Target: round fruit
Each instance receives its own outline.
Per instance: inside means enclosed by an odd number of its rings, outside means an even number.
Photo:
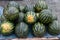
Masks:
[[[1,22],[5,21],[6,19],[3,14],[2,16],[1,14]]]
[[[10,7],[14,7],[18,8],[19,6],[19,4],[18,3],[14,1],[10,1],[7,6]]]
[[[44,2],[46,1],[39,1],[35,4],[34,8],[35,12],[39,12],[43,10],[44,9],[48,9],[48,7],[46,3]]]
[[[24,6],[20,5],[20,7],[19,7],[21,12],[22,12],[26,13],[28,10],[28,9],[27,5]]]
[[[54,13],[53,16],[53,20],[57,20],[57,17]]]
[[[1,27],[1,33],[4,35],[8,35],[12,34],[14,26],[13,25],[13,24],[7,21],[4,21],[1,25],[0,29]]]
[[[19,15],[19,10],[15,7],[8,7],[7,9],[7,6],[4,10],[3,16],[4,15],[6,19],[11,21],[17,19]]]
[[[24,13],[20,12],[19,15],[19,21],[23,21],[24,15]]]
[[[36,23],[33,27],[33,34],[38,37],[42,37],[44,35],[45,31],[45,26],[42,24],[38,22],[39,23]]]
[[[22,22],[18,24],[15,29],[15,33],[17,36],[18,37],[27,37],[28,33],[28,25]]]
[[[29,13],[28,11],[25,15],[24,19],[26,23],[31,24],[35,22],[36,22],[36,16],[34,12],[30,11]]]
[[[36,13],[37,18],[39,19],[39,13]]]
[[[50,25],[49,23],[48,31],[50,34],[55,35],[59,34],[60,32],[60,27],[58,23],[58,21],[54,20],[56,21],[53,21]]]
[[[50,10],[46,9],[44,11],[43,9],[39,15],[40,22],[45,23],[43,24],[47,24],[53,21],[52,16],[52,12]]]

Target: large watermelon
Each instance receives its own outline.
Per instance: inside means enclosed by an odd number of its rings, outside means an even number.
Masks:
[[[36,14],[34,12],[30,11],[26,13],[24,19],[26,23],[31,24],[35,23],[37,19],[36,16]]]
[[[44,34],[46,30],[45,31],[45,26],[41,23],[37,22],[39,23],[35,23],[33,27],[33,34],[38,37],[42,37]]]
[[[0,29],[2,34],[4,35],[8,35],[12,34],[14,30],[12,29],[14,29],[14,25],[10,22],[9,21],[5,21],[1,23],[1,25]]]
[[[46,9],[44,11],[43,9],[39,15],[40,22],[45,23],[43,24],[47,24],[53,21],[53,19],[52,12],[50,10]]]
[[[45,1],[39,1],[35,4],[34,8],[35,12],[39,12],[45,9],[48,9],[48,7]]]
[[[60,34],[60,28],[59,24],[57,20],[53,21],[50,25],[49,23],[48,31],[50,34],[55,35]]]
[[[27,37],[28,33],[28,25],[23,22],[22,22],[18,24],[15,29],[15,33],[17,37],[19,37],[23,38]]]
[[[19,10],[15,7],[7,7],[5,8],[4,9],[3,14],[6,19],[12,21],[13,21],[19,17]]]

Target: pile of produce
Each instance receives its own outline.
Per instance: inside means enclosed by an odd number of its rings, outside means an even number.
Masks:
[[[57,18],[55,15],[53,15],[52,11],[50,10],[47,4],[45,1],[42,1],[42,0],[39,1],[33,6],[33,10],[30,10],[29,7],[27,5],[24,5],[24,6],[23,5],[20,5],[18,3],[14,1],[11,1],[7,4],[7,6],[4,8],[4,10],[3,10],[3,15],[1,15],[0,20],[1,22],[0,22],[0,31],[2,35],[7,36],[7,35],[15,34],[16,36],[20,38],[24,38],[27,37],[30,31],[29,30],[31,30],[32,35],[36,36],[36,37],[43,37],[45,33],[48,32],[49,34],[51,34],[51,35],[57,35],[60,34],[60,28]],[[32,25],[30,26],[30,25]],[[31,28],[30,28],[31,27]]]

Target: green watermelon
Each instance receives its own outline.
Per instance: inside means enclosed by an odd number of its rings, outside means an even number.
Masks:
[[[34,8],[35,12],[40,12],[45,9],[48,9],[48,7],[45,1],[39,1],[35,4]]]
[[[43,24],[48,24],[53,21],[53,19],[52,12],[50,10],[46,9],[44,11],[43,9],[39,15],[40,22],[45,23]]]
[[[36,22],[37,18],[36,19],[36,14],[34,12],[30,11],[26,13],[24,17],[24,21],[29,24],[32,24]]]
[[[39,18],[39,13],[36,13],[36,16],[38,20]]]
[[[12,21],[13,21],[19,17],[19,10],[15,7],[7,7],[5,8],[4,9],[3,14],[6,19]]]
[[[45,33],[46,29],[45,31],[45,26],[41,23],[37,22],[39,23],[35,23],[33,27],[33,34],[37,37],[42,37]]]
[[[57,15],[53,14],[52,13],[53,17],[53,20],[58,20]]]
[[[12,34],[14,30],[12,29],[14,29],[14,25],[10,22],[8,21],[4,21],[3,23],[2,21],[0,28],[2,29],[0,29],[2,34],[4,35],[8,35]]]
[[[25,12],[29,11],[27,5],[22,6],[22,5],[19,6],[20,12],[27,13]]]
[[[19,8],[19,4],[18,3],[14,1],[10,1],[7,5],[7,7],[14,7]]]
[[[15,33],[17,37],[22,38],[23,38],[27,37],[28,33],[28,25],[23,22],[21,22],[16,26],[15,30]]]
[[[48,32],[53,35],[57,35],[60,34],[60,28],[59,24],[57,20],[53,21],[50,25],[49,23]]]
[[[20,12],[19,15],[19,20],[20,22],[23,21],[24,17],[24,13]]]

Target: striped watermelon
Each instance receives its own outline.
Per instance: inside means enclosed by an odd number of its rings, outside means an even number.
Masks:
[[[42,37],[44,35],[45,31],[45,26],[41,23],[37,22],[39,23],[35,23],[33,27],[33,34],[38,37]]]
[[[60,34],[60,28],[59,24],[57,20],[53,21],[50,25],[49,23],[48,31],[50,34],[55,35]]]
[[[31,24],[35,22],[36,22],[36,14],[34,12],[30,11],[26,13],[24,19],[26,23]]]
[[[23,6],[21,5],[19,6],[20,12],[26,13],[28,10],[29,12],[28,7],[27,5]]]
[[[50,10],[46,9],[44,11],[43,9],[39,15],[40,22],[45,23],[43,24],[47,24],[53,21],[52,16],[53,18],[52,13]]]
[[[43,10],[48,8],[48,7],[45,1],[39,1],[35,4],[34,8],[35,12],[39,12]]]
[[[27,37],[28,33],[28,29],[29,31],[28,26],[28,25],[23,22],[21,22],[16,26],[15,31],[15,33],[17,37],[19,37],[23,38]]]

